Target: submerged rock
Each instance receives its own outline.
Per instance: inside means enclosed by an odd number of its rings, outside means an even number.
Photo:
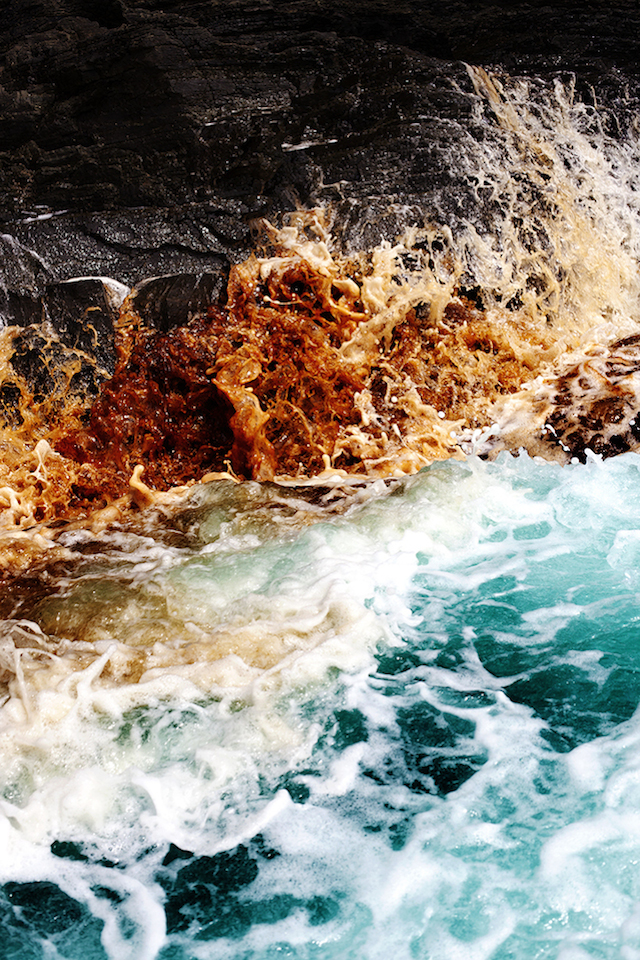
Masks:
[[[62,410],[69,406],[85,409],[98,392],[100,384],[114,373],[116,361],[115,342],[115,327],[121,304],[129,289],[107,278],[82,277],[60,283],[48,284],[39,298],[31,300],[29,310],[25,306],[21,317],[13,317],[14,324],[2,332],[2,352],[4,356],[0,406],[0,424],[13,429],[25,422],[26,408],[40,408],[39,418],[42,422],[53,417],[51,428],[59,420]],[[42,435],[43,425],[36,435]]]
[[[605,459],[632,450],[640,450],[640,335],[635,334],[612,343],[590,348],[577,362],[569,363],[559,376],[545,378],[533,387],[526,399],[519,397],[498,420],[496,437],[487,439],[483,454],[493,458],[502,450],[525,450],[531,454],[565,463],[575,459],[585,463],[588,451]]]

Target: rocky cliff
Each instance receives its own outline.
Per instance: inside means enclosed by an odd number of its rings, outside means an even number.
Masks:
[[[512,72],[577,71],[579,88],[589,96],[630,101],[625,109],[634,111],[640,31],[640,11],[636,3],[494,3],[363,0],[341,5],[332,0],[216,0],[185,2],[170,0],[15,0],[0,9],[0,229],[14,241],[4,240],[4,286],[12,293],[40,292],[45,281],[103,273],[130,284],[152,274],[218,269],[227,259],[242,260],[250,246],[250,219],[294,205],[330,200],[342,204],[341,228],[348,243],[361,248],[393,233],[399,221],[436,215],[449,222],[462,215],[482,222],[489,216],[480,197],[451,172],[450,157],[463,149],[462,140],[476,131],[467,92],[471,87],[463,62],[501,65]],[[4,303],[6,319],[19,307]]]

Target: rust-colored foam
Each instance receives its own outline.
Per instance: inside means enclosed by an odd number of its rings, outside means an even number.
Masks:
[[[161,490],[200,476],[227,455],[233,438],[229,430],[230,407],[224,396],[206,372],[215,355],[217,342],[213,323],[208,318],[198,318],[190,324],[162,334],[146,330],[139,331],[130,350],[119,364],[113,378],[105,383],[92,407],[88,427],[70,432],[57,443],[57,449],[66,456],[90,468],[109,469],[120,493],[124,493],[136,464],[145,465],[145,481]]]
[[[113,470],[123,492],[136,463],[144,465],[145,482],[161,490],[229,465],[237,476],[260,480],[317,475],[328,467],[381,475],[412,471],[432,460],[460,454],[451,426],[460,420],[471,426],[486,421],[487,411],[496,398],[517,390],[535,374],[546,345],[544,337],[520,321],[493,323],[471,303],[456,297],[436,323],[409,308],[385,336],[371,337],[368,352],[352,359],[345,349],[358,329],[373,321],[359,299],[359,283],[350,276],[326,276],[302,257],[288,257],[264,270],[264,263],[253,258],[230,272],[228,304],[164,334],[130,323],[118,368],[93,405],[88,427],[68,434],[57,443],[57,450],[87,467]]]
[[[286,256],[268,263],[253,258],[231,270],[226,308],[216,308],[166,333],[147,329],[127,304],[120,327],[117,370],[84,412],[77,399],[64,405],[59,397],[39,406],[5,444],[6,487],[28,502],[18,520],[23,526],[98,509],[129,492],[129,480],[138,465],[144,467],[144,483],[161,491],[230,467],[237,476],[259,480],[317,475],[328,467],[380,475],[411,472],[432,460],[460,454],[451,427],[459,420],[472,426],[483,421],[494,398],[518,389],[524,380],[534,376],[544,341],[514,321],[498,325],[464,299],[454,299],[437,322],[408,307],[383,335],[363,337],[369,348],[352,358],[346,349],[359,329],[376,320],[360,301],[361,276],[314,267],[303,256]],[[26,439],[28,430],[45,444],[45,467]],[[23,446],[10,457],[7,444]],[[23,476],[17,477],[16,460],[22,460]]]
[[[262,480],[316,476],[329,469],[380,477],[412,473],[433,460],[461,456],[461,437],[491,422],[500,404],[518,392],[557,356],[559,348],[551,329],[510,311],[488,313],[457,290],[437,309],[391,272],[376,274],[375,260],[334,260],[322,243],[276,246],[273,257],[251,258],[231,269],[226,303],[165,333],[145,326],[128,299],[123,306],[117,336],[117,363],[114,377],[103,382],[96,398],[81,398],[62,387],[38,405],[5,364],[4,384],[20,394],[16,425],[1,435],[0,518],[8,529],[85,517],[117,501],[122,509],[151,502],[156,493],[199,480],[206,474],[229,471],[239,478]]]

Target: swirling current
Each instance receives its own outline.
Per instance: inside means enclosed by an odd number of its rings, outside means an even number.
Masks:
[[[640,848],[637,789],[639,757],[637,635],[640,520],[636,495],[640,466],[635,454],[562,467],[502,453],[497,462],[439,463],[408,479],[356,492],[346,511],[292,529],[287,520],[309,509],[308,497],[217,480],[201,487],[182,506],[180,543],[140,533],[109,533],[87,557],[80,532],[65,544],[77,559],[51,595],[29,600],[4,625],[5,651],[14,646],[16,678],[2,710],[2,935],[5,957],[348,957],[537,957],[635,956],[639,948],[637,860]],[[88,633],[92,641],[53,644],[77,630]]]

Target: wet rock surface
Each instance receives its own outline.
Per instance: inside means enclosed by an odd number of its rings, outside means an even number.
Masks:
[[[617,100],[631,116],[635,108],[640,12],[633,2],[552,5],[454,2],[450,4],[369,0],[346,5],[324,0],[180,2],[173,0],[65,0],[18,2],[0,10],[0,230],[44,261],[48,281],[89,274],[113,276],[132,286],[148,276],[218,270],[225,257],[239,263],[251,249],[250,219],[301,203],[328,201],[338,204],[342,237],[348,246],[367,247],[412,221],[435,215],[451,223],[462,217],[483,224],[491,217],[491,201],[452,174],[450,161],[474,126],[471,101],[459,92],[472,89],[463,63],[498,63],[515,72],[578,71],[578,88]],[[1,310],[24,323],[25,292],[9,279]]]
[[[24,422],[20,408],[26,402],[40,404],[51,400],[53,410],[75,398],[83,405],[97,395],[100,384],[114,374],[116,362],[115,327],[121,302],[128,289],[102,278],[79,278],[47,285],[43,294],[36,299],[22,298],[22,315],[12,317],[15,329],[6,332],[11,335],[4,349],[9,351],[9,368],[5,372],[0,392],[0,425],[14,429]]]
[[[181,274],[150,278],[137,286],[133,292],[132,307],[148,327],[165,332],[177,326],[186,324],[195,316],[206,312],[210,305],[223,302],[226,298],[226,287],[229,273],[228,268],[215,273]]]
[[[85,352],[110,375],[115,369],[114,325],[118,315],[119,303],[109,296],[109,292],[102,280],[95,278],[81,278],[49,286],[43,299],[44,320],[49,321],[61,343],[70,348]]]

